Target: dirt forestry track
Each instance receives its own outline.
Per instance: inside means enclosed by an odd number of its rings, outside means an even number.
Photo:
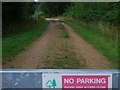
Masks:
[[[64,23],[58,22],[51,22],[47,29],[42,35],[41,37],[40,37],[34,42],[24,51],[16,56],[13,60],[3,65],[3,68],[32,68],[30,69],[37,68],[43,68],[48,69],[46,68],[64,69],[70,68],[73,69],[73,68],[80,69],[110,69],[114,68],[114,64],[108,60],[99,52],[95,49],[82,38],[78,35],[77,34],[74,30]],[[64,32],[58,28],[58,25],[61,23],[66,29],[68,33],[69,37],[70,38],[65,38],[62,36],[62,32]]]

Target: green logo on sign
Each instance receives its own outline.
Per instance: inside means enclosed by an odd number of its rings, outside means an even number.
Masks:
[[[48,80],[46,84],[46,87],[51,88],[55,88],[57,86],[56,83],[55,79],[51,80]]]

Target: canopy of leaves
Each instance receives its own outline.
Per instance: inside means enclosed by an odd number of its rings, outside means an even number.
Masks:
[[[96,3],[92,3],[88,2],[90,3],[74,3],[66,9],[66,13],[65,11],[64,15],[70,18],[74,18],[86,21],[88,22],[89,21],[103,21],[113,23],[115,24],[120,23],[120,3],[114,3],[110,2],[112,3],[105,2],[107,3],[103,2],[105,3],[100,3],[94,2]]]
[[[26,18],[27,20],[29,16],[33,14],[34,14],[34,3],[32,3],[28,2],[30,3],[26,2],[27,3],[23,2],[25,3],[19,2],[4,2],[2,5],[2,10],[3,18],[3,22],[12,22],[17,21],[21,22],[26,20]]]
[[[52,17],[61,15],[65,12],[65,8],[69,5],[71,4],[68,2],[46,2],[44,3],[40,3],[40,7],[38,8],[41,8],[41,12],[42,11],[46,14],[47,14],[48,17]]]
[[[2,5],[2,23],[3,29],[2,27],[3,31],[3,36],[7,34],[9,34],[15,32],[20,32],[22,27],[21,26],[25,27],[23,26],[26,25],[28,20],[31,18],[28,18],[34,14],[35,4],[36,3],[28,2],[3,2]]]

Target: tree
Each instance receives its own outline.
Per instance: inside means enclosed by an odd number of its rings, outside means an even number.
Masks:
[[[50,17],[58,16],[63,14],[65,12],[65,8],[69,5],[71,4],[67,2],[48,2],[50,3],[46,2],[44,3],[40,3],[40,7],[42,11],[48,15]]]
[[[2,7],[2,18],[3,32],[3,36],[10,33],[17,32],[19,32],[15,29],[15,25],[16,27],[19,26],[21,25],[19,24],[25,25],[22,23],[26,23],[26,22],[29,18],[30,16],[34,14],[34,11],[35,7],[34,9],[35,3],[25,2],[3,2]]]
[[[120,21],[120,3],[114,2],[110,2],[112,3],[108,2],[100,3],[96,2],[92,3],[88,2],[90,3],[85,3],[81,2],[83,3],[74,3],[66,9],[65,13],[63,14],[68,17],[82,20],[87,22],[96,21],[94,22],[99,21],[103,21],[108,22],[114,24],[118,24]]]
[[[52,86],[52,81],[50,79],[46,84],[47,87],[51,88]]]
[[[55,79],[53,79],[53,82],[52,85],[54,89],[57,85],[56,84],[56,83]]]
[[[32,3],[28,2],[30,3],[26,2],[3,2],[2,6],[3,4],[2,8],[3,6],[2,14],[3,12],[3,22],[8,22],[8,21],[12,22],[17,21],[18,22],[22,22],[28,19],[30,15],[31,16],[33,13],[34,15],[34,7],[35,3]]]

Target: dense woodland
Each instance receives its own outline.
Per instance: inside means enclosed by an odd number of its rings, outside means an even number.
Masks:
[[[11,2],[6,3],[8,2],[2,4],[2,14],[3,18],[2,16],[3,30],[3,36],[5,36],[11,34],[16,33],[20,31],[21,31],[22,28],[21,25],[24,25],[22,26],[26,25],[28,20],[30,19],[31,15],[33,15],[35,10],[35,3],[21,3],[23,2],[19,3]]]
[[[75,20],[75,23],[77,19],[78,22],[83,22],[88,24],[93,23],[93,25],[99,24],[98,25],[98,27],[103,30],[100,31],[102,31],[101,33],[106,35],[111,38],[117,42],[118,40],[118,31],[120,20],[120,3],[116,2],[117,3],[109,2],[101,2],[103,3],[95,2],[91,2],[93,3],[89,2],[88,3],[82,2],[83,3],[79,2],[80,3],[43,3],[37,6],[40,6],[41,10],[44,14],[43,15],[47,17],[61,16],[65,18]],[[104,29],[107,28],[106,30]]]
[[[5,2],[7,3],[3,3],[3,9],[2,7],[3,11],[2,9],[3,19],[3,23],[6,22],[4,23],[9,22],[14,22],[14,21],[18,22],[22,22],[28,19],[29,16],[34,14],[35,7],[35,3],[21,3],[23,2],[19,3],[9,2],[10,3]]]
[[[6,24],[19,23],[23,23],[29,19],[31,15],[36,14],[34,13],[38,13],[42,16],[48,17],[63,16],[64,16],[68,18],[75,19],[82,21],[89,22],[104,22],[112,24],[117,25],[120,23],[120,3],[107,3],[109,2],[103,3],[70,3],[68,2],[64,3],[60,2],[62,3],[53,2],[49,3],[45,2],[47,3],[3,3],[3,28],[4,29],[4,27],[9,26]],[[5,28],[6,29],[2,31],[4,32],[2,33],[6,32],[7,29]]]
[[[117,42],[118,40],[118,32],[120,20],[120,3],[75,3],[73,4],[67,8],[65,14],[64,12],[64,16],[69,18],[76,19],[80,21],[82,21],[88,24],[93,23],[93,28],[94,26],[95,28],[94,24],[95,25],[99,28],[101,29],[100,32],[105,35],[111,38]]]
[[[60,16],[64,15],[64,16],[76,19],[78,19],[86,21],[104,21],[116,24],[120,23],[120,3],[90,3],[59,3],[55,2],[53,3],[3,3],[3,24],[4,22],[13,21],[11,22],[18,21],[22,21],[20,22],[27,20],[29,16],[34,14],[36,12],[34,11],[41,12],[42,12],[46,14],[48,18],[49,17]]]
[[[120,13],[120,3],[74,3],[76,4],[72,4],[68,9],[67,8],[65,13],[64,15],[68,17],[75,18],[81,20],[83,20],[88,22],[95,21],[93,22],[101,21],[110,22],[108,23],[116,24],[120,23],[120,15],[119,17]]]
[[[52,17],[56,16],[63,15],[70,18],[82,20],[89,22],[94,21],[94,22],[101,21],[109,22],[113,24],[117,24],[120,23],[120,3],[106,3],[108,2],[104,3],[87,3],[83,2],[85,3],[44,3],[40,4],[41,11],[42,11],[48,15],[48,16]]]
[[[2,13],[3,15],[3,21],[2,19],[3,25],[3,36],[8,36],[6,35],[17,33],[20,31],[24,31],[21,27],[21,25],[26,26],[30,26],[35,27],[35,25],[37,22],[37,20],[35,18],[39,16],[40,17],[56,17],[60,16],[68,19],[75,20],[75,21],[87,23],[87,25],[91,24],[92,22],[94,26],[94,24],[101,29],[103,29],[99,31],[103,31],[101,33],[106,35],[111,38],[117,42],[118,42],[118,32],[120,20],[120,3],[118,2],[103,2],[105,3],[93,2],[94,3],[86,2],[88,3],[82,2],[77,3],[69,2],[51,2],[37,3],[33,2],[19,3],[14,3],[10,2],[12,3],[3,3]],[[33,21],[32,25],[30,25],[32,21],[33,19]],[[107,28],[106,30],[104,29]]]

